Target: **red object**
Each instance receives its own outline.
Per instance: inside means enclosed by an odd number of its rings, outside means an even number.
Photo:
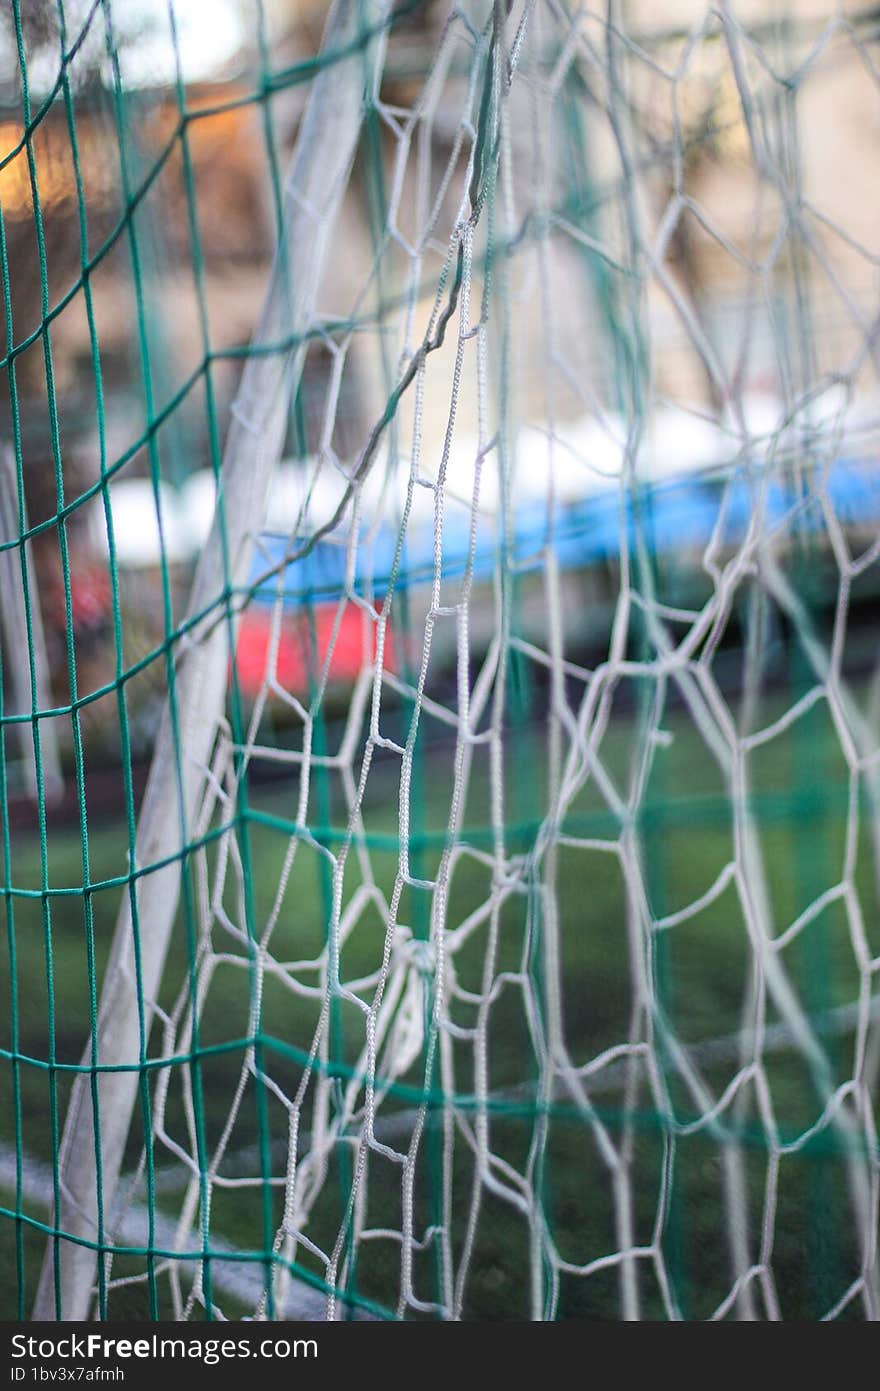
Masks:
[[[364,666],[376,660],[376,627],[358,606],[348,604],[344,609],[333,641],[337,615],[336,603],[314,609],[311,625],[307,614],[282,615],[274,672],[277,684],[297,695],[307,694],[310,685],[322,680],[332,641],[329,676],[330,683],[352,685]],[[236,670],[241,693],[252,698],[259,694],[267,680],[271,646],[273,616],[269,610],[252,609],[245,612],[240,622],[236,650]],[[383,665],[391,671],[394,666],[394,650],[390,629],[386,628]]]
[[[82,562],[72,553],[69,574],[70,620],[75,635],[99,628],[110,618],[112,611],[112,597],[109,573],[105,565]],[[43,612],[49,625],[65,633],[67,626],[67,599],[59,561],[53,573],[41,578]]]

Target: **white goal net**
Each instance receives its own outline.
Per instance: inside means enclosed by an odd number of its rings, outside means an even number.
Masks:
[[[52,838],[46,871],[60,974],[64,912],[91,923],[92,897],[119,918],[76,947],[83,1012],[65,1021],[68,1072],[35,1075],[57,1116],[56,1137],[42,1154],[19,1094],[14,1156],[0,1157],[4,1209],[41,1235],[24,1277],[43,1316],[559,1318],[877,1317],[880,807],[878,256],[872,189],[878,169],[877,15],[848,5],[461,0],[458,4],[335,0],[319,47],[272,53],[276,7],[242,6],[248,46],[237,97],[190,104],[179,60],[167,86],[184,117],[161,128],[189,215],[191,298],[203,306],[196,410],[180,379],[148,401],[142,453],[106,448],[97,481],[54,509],[57,534],[79,522],[110,572],[121,634],[104,704],[123,733],[136,695],[154,672],[153,770],[142,803],[133,784],[101,879],[53,880]],[[195,135],[243,107],[278,244],[263,307],[232,347],[216,340],[218,290],[200,245],[211,206]],[[134,506],[136,540],[149,548],[163,633],[137,657],[127,629],[139,572],[126,559],[125,509]],[[160,157],[150,145],[124,191],[127,226],[138,233],[138,190]],[[168,464],[185,401],[194,469],[175,479]],[[81,21],[122,45],[104,3]],[[50,1061],[52,981],[41,1041],[21,1051]],[[119,56],[104,79],[122,100],[131,82]],[[50,720],[77,726],[77,695]]]

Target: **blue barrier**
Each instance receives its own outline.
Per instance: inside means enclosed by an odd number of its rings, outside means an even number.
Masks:
[[[817,494],[775,477],[762,483],[757,473],[740,470],[726,479],[686,477],[624,491],[613,488],[558,507],[551,518],[533,501],[513,509],[506,537],[501,534],[499,517],[479,517],[471,562],[475,580],[487,580],[502,561],[520,574],[542,568],[548,545],[553,547],[559,567],[580,570],[619,559],[623,536],[635,548],[639,532],[650,555],[684,556],[704,549],[716,531],[721,546],[730,547],[741,541],[758,507],[763,528],[785,528],[789,521],[801,530],[820,531],[825,525]],[[348,534],[342,526],[298,559],[285,565],[284,555],[304,542],[266,534],[250,579],[258,602],[275,602],[280,591],[285,604],[295,607],[306,602],[332,602],[344,593]],[[371,533],[363,527],[355,550],[354,589],[379,601],[386,595],[393,573],[395,589],[429,585],[434,577],[435,562],[433,526],[411,520],[401,547],[398,529],[384,521]],[[838,460],[830,467],[823,490],[842,525],[880,528],[880,460]],[[441,578],[444,583],[463,577],[469,565],[471,517],[464,505],[448,505],[442,529]],[[277,573],[258,583],[271,569]]]

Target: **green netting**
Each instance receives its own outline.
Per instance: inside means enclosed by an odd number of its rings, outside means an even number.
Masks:
[[[0,773],[5,931],[0,968],[0,1313],[7,1318],[423,1317],[472,1318],[877,1317],[880,679],[876,647],[880,522],[876,232],[867,190],[877,170],[876,14],[815,3],[572,6],[567,0],[339,0],[332,6],[264,0],[13,0],[0,14],[0,241],[5,339],[0,396]]]

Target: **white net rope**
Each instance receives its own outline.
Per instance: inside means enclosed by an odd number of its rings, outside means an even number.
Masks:
[[[877,267],[860,124],[877,126],[876,21],[814,5],[573,6],[558,0],[434,6],[418,40],[393,26],[368,77],[368,116],[341,216],[314,231],[328,246],[301,357],[326,366],[313,438],[277,470],[249,584],[232,606],[262,623],[258,690],[223,724],[203,779],[178,933],[151,1019],[150,1142],[131,1154],[105,1239],[161,1253],[105,1258],[109,1308],[133,1285],[167,1289],[175,1316],[384,1313],[400,1316],[877,1316],[878,804],[880,686],[869,634],[878,567]],[[351,381],[360,384],[356,443],[347,415]]]

